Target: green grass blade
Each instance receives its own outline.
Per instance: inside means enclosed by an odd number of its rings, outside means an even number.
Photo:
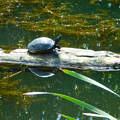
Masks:
[[[66,115],[59,113],[57,114],[59,114],[63,117],[70,120],[76,120],[76,119]]]
[[[107,91],[108,91],[113,94],[119,97],[120,97],[119,95],[110,89],[96,81],[81,74],[77,73],[76,72],[64,69],[63,71],[62,69],[63,72],[69,75],[84,81],[97,86]]]
[[[105,112],[89,104],[79,100],[66,95],[64,95],[56,93],[42,92],[27,92],[29,93],[24,93],[24,95],[36,95],[45,94],[49,94],[61,97],[62,98],[76,104],[80,106],[82,106],[90,110],[91,111],[101,115],[106,116],[106,118],[108,118],[112,120],[117,120],[117,119]]]

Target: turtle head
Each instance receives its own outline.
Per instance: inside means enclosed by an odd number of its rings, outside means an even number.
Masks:
[[[57,37],[55,41],[55,44],[56,46],[59,41],[60,39],[61,41],[62,35],[61,35],[57,36]]]
[[[55,41],[54,46],[53,45],[52,49],[59,48],[60,50],[60,46],[58,45],[57,45],[60,40],[62,37],[62,35],[61,35],[57,36],[57,37]]]

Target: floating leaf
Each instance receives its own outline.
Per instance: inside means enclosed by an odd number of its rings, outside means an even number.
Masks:
[[[120,97],[119,95],[110,89],[98,82],[92,79],[81,74],[77,73],[76,72],[64,69],[63,71],[62,69],[63,72],[69,75],[84,81],[97,86],[103,89],[108,91],[117,96]]]

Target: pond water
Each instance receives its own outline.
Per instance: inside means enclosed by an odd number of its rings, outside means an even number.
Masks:
[[[114,52],[119,53],[120,39],[120,2],[112,0],[80,0],[76,1],[68,0],[66,1],[62,0],[56,1],[58,0],[32,0],[28,1],[22,0],[6,0],[8,1],[0,0],[0,48],[3,48],[7,52],[19,48],[26,48],[27,44],[34,39],[41,36],[46,36],[55,39],[57,35],[62,34],[62,40],[60,41],[60,45],[66,47],[89,49],[98,50],[106,50]],[[19,74],[14,74],[19,71],[10,70],[12,69],[5,66],[0,70],[0,120],[64,120],[64,118],[56,113],[62,113],[81,120],[85,120],[90,119],[82,115],[83,112],[91,112],[84,108],[62,99],[51,95],[25,96],[23,96],[23,93],[31,91],[52,92],[68,95],[83,101],[103,110],[113,116],[120,119],[120,99],[117,97],[93,85],[84,82],[69,76],[60,71],[59,71],[53,76],[49,78],[40,78],[36,76],[30,72],[26,70],[22,70]],[[106,71],[108,72],[100,71],[77,71],[77,72],[87,76],[101,83],[111,89],[118,94],[120,94],[120,71]]]

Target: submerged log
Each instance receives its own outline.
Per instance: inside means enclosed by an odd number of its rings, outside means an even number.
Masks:
[[[0,52],[0,64],[8,63],[11,64],[16,64],[29,66],[40,67],[46,67],[51,68],[55,67],[60,68],[74,69],[89,70],[104,70],[102,71],[111,70],[119,70],[120,68],[120,55],[109,51],[99,51],[87,50],[83,49],[69,48],[64,47],[59,50],[56,50],[56,53],[48,54],[29,54],[27,49],[18,49],[14,50],[9,53],[4,53],[1,49]]]

